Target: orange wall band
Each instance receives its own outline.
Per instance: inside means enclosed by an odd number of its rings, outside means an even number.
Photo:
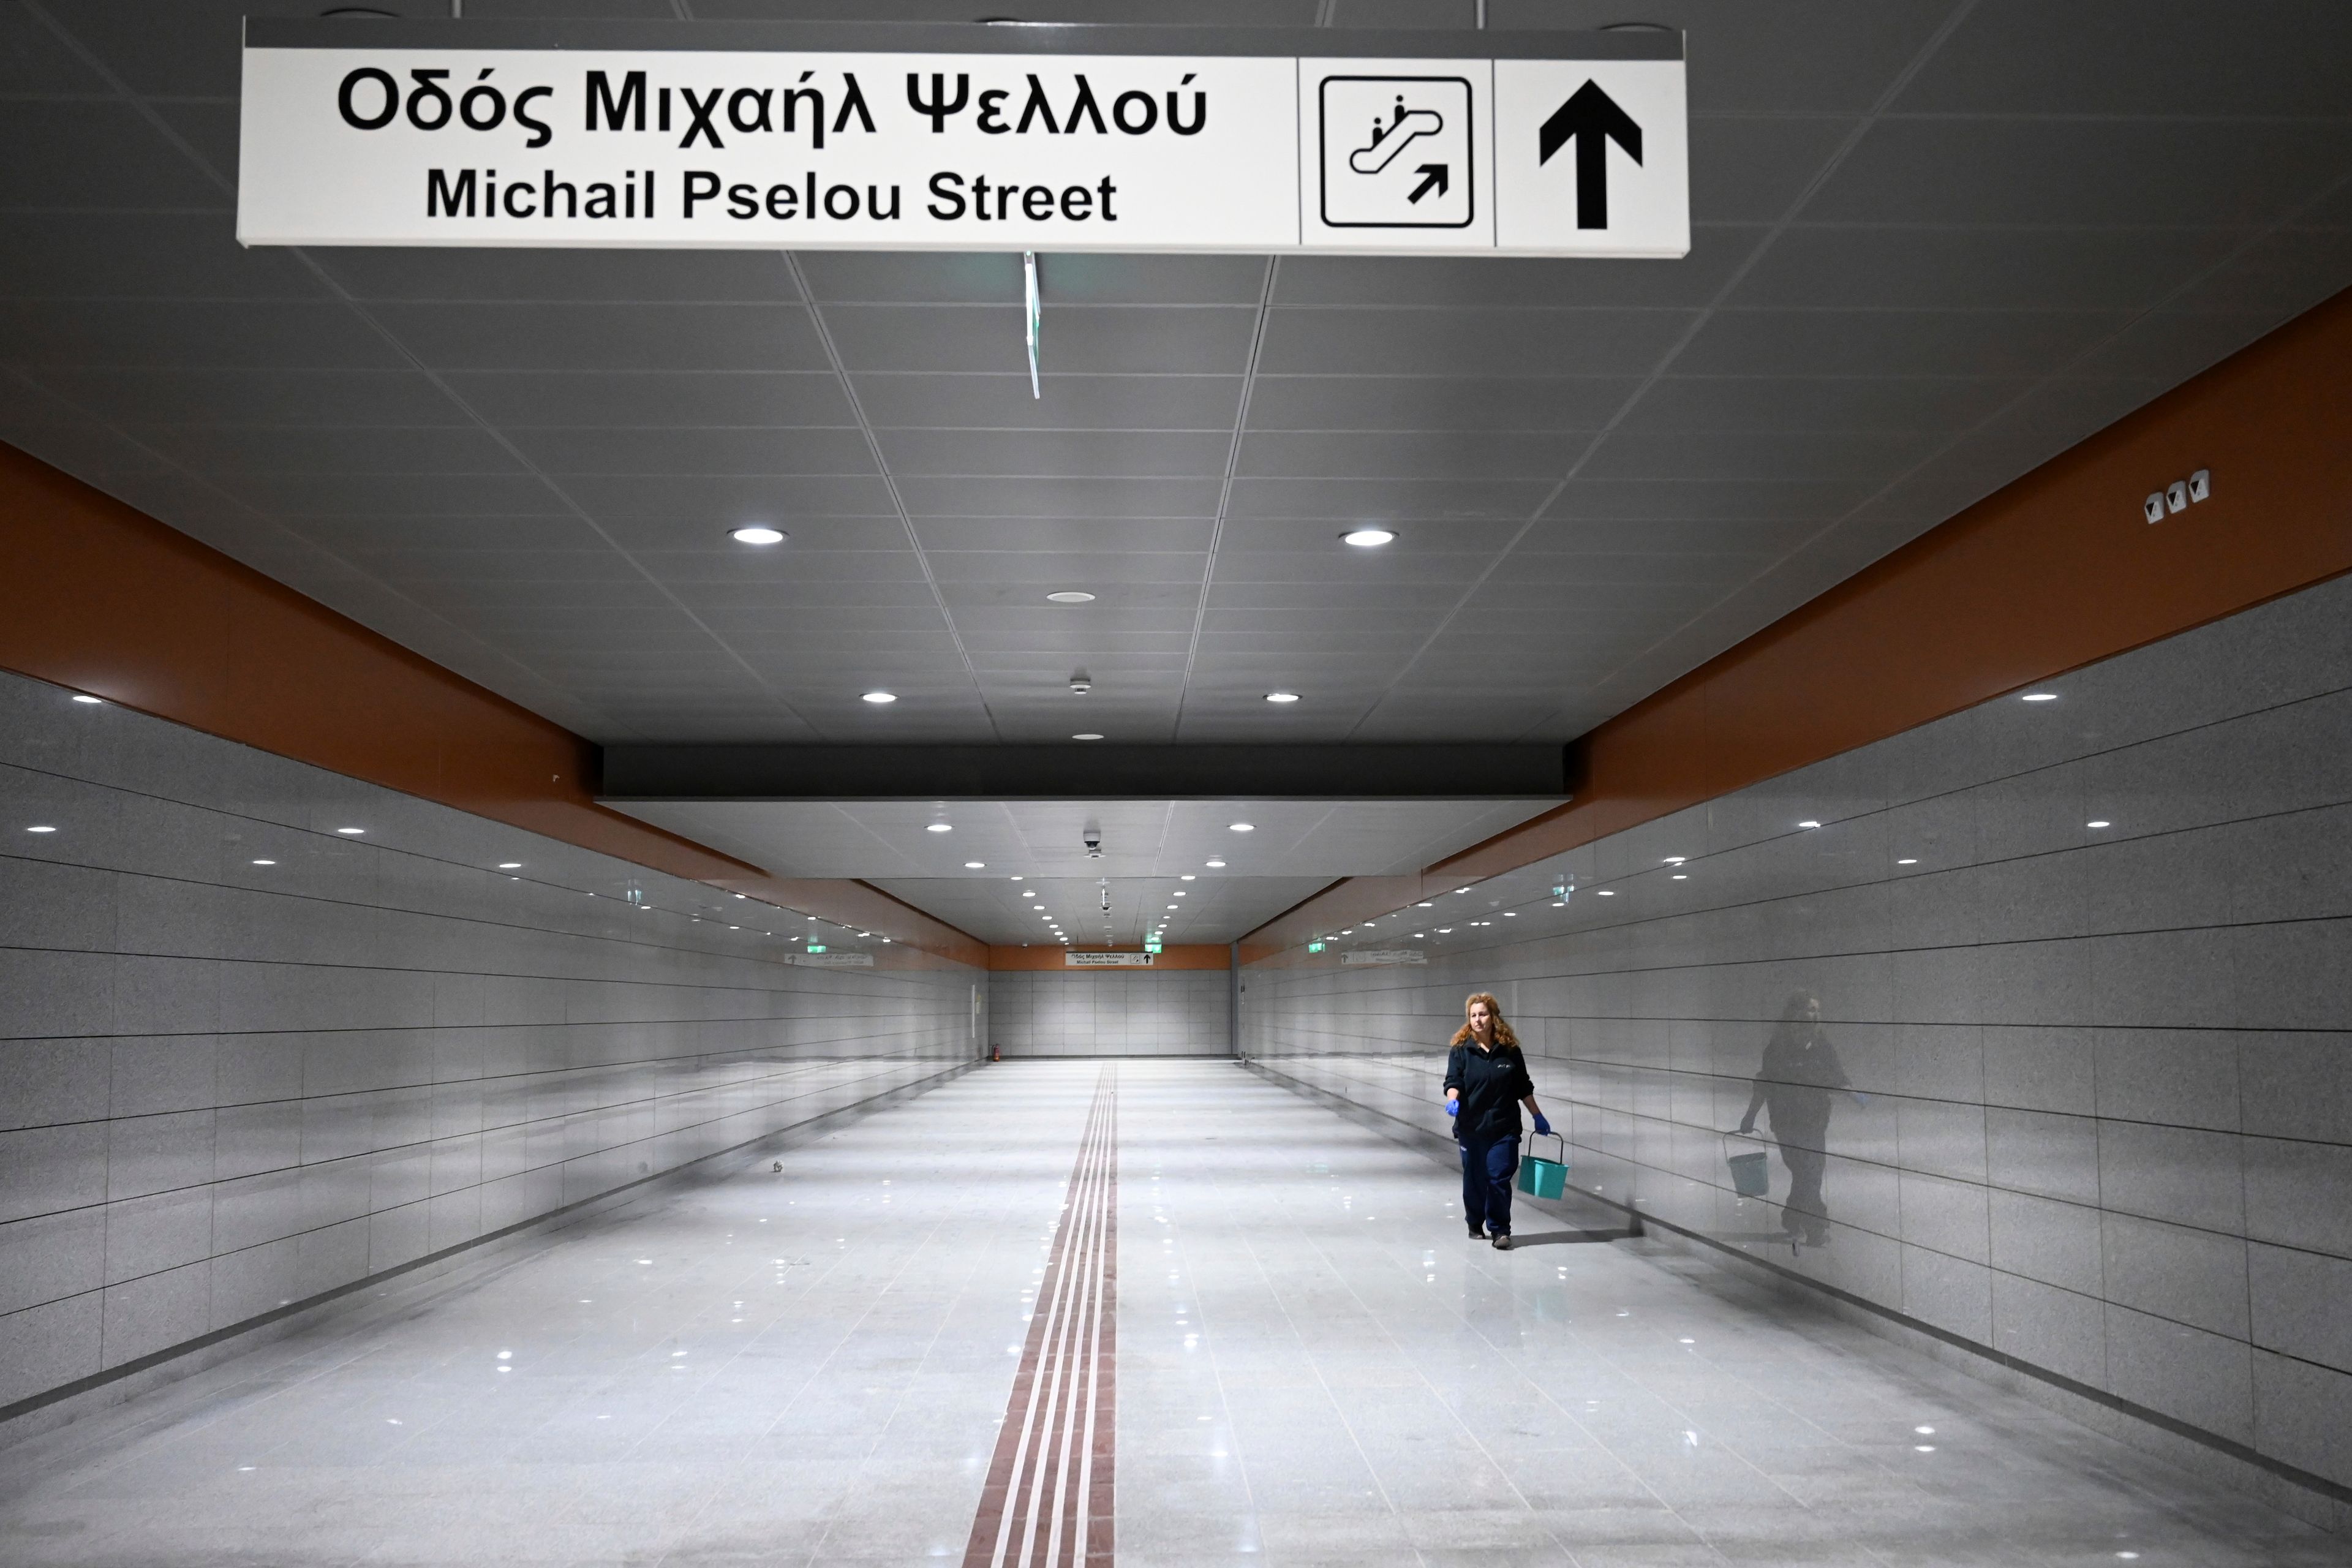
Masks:
[[[1113,950],[1099,948],[1064,949],[1057,946],[992,946],[988,951],[988,968],[992,971],[1039,971],[1138,974],[1159,971],[1222,971],[1231,969],[1231,950],[1223,944],[1187,944],[1168,946],[1148,968],[1106,966],[1097,969],[1071,966],[1065,962],[1067,952],[1141,951],[1138,949]]]
[[[893,936],[884,963],[920,963],[919,952],[977,966],[987,960],[983,943],[858,881],[783,879],[596,804],[590,793],[592,743],[11,447],[0,443],[0,544],[12,568],[0,580],[0,666],[248,745],[520,827],[659,871]]]
[[[1585,737],[1576,800],[1409,877],[1341,881],[1245,937],[1242,961],[1258,962],[1339,926],[1562,852],[2352,570],[2352,292],[2327,301],[1943,523],[1600,726]],[[2141,499],[2202,467],[2212,472],[2212,498],[2150,526]]]

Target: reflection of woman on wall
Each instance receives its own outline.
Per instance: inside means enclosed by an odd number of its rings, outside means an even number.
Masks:
[[[1813,994],[1792,993],[1766,1047],[1739,1131],[1752,1134],[1759,1109],[1768,1110],[1771,1134],[1791,1179],[1780,1222],[1793,1242],[1801,1231],[1807,1244],[1826,1242],[1828,1216],[1822,1189],[1832,1091],[1847,1089],[1849,1080],[1835,1052],[1820,1026],[1821,1004]]]

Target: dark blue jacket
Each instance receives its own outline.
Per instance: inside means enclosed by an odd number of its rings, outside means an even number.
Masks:
[[[1517,1142],[1522,1130],[1518,1101],[1535,1093],[1522,1051],[1517,1047],[1497,1044],[1490,1050],[1482,1050],[1474,1040],[1452,1047],[1444,1088],[1460,1090],[1461,1109],[1454,1121],[1456,1141],[1475,1147],[1502,1141]]]

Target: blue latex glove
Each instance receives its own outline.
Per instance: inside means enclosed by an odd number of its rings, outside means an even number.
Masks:
[[[1445,1111],[1450,1118],[1458,1116],[1460,1106],[1458,1100],[1448,1100],[1445,1103]]]
[[[1553,1129],[1546,1117],[1538,1111],[1534,1117],[1534,1130],[1538,1136],[1553,1136]]]

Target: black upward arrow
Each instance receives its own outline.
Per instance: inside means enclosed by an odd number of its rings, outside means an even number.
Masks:
[[[1539,165],[1547,163],[1568,141],[1576,140],[1577,226],[1580,229],[1608,227],[1605,149],[1607,142],[1613,139],[1637,164],[1643,162],[1643,134],[1640,127],[1592,80],[1588,80],[1543,123],[1539,131]]]
[[[1449,164],[1440,163],[1419,165],[1415,172],[1425,176],[1407,196],[1408,204],[1416,204],[1433,188],[1441,197],[1450,189]]]

